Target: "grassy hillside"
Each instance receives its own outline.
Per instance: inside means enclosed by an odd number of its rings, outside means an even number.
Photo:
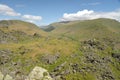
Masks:
[[[64,23],[66,22],[54,23],[48,26],[50,26],[55,27],[53,28],[55,29],[50,32],[53,33],[55,35],[62,35],[74,38],[76,39],[77,37],[79,40],[92,38],[97,37],[101,37],[99,38],[104,37],[111,37],[112,35],[112,38],[115,34],[115,38],[118,34],[119,36],[120,30],[120,23],[117,21],[109,19],[104,19],[102,18],[100,19],[91,20],[79,21],[68,22]]]
[[[46,28],[47,32],[45,32],[41,30],[33,24],[24,22],[22,21],[16,21],[11,20],[7,21],[1,21],[0,24],[0,70],[4,75],[8,74],[14,78],[16,80],[25,80],[25,79],[35,66],[39,66],[44,68],[48,70],[50,74],[51,77],[55,80],[120,80],[120,35],[120,23],[114,20],[108,19],[97,19],[93,20],[79,21],[54,23],[48,26],[49,29]],[[45,37],[41,37],[44,36],[45,34]]]
[[[10,30],[9,31],[13,30],[17,31],[21,31],[27,34],[32,35],[35,33],[41,34],[42,35],[46,35],[46,33],[39,28],[39,27],[34,24],[31,23],[18,20],[2,20],[4,21],[0,21],[0,28],[3,28],[1,29],[5,28],[4,29],[7,28],[6,30]]]

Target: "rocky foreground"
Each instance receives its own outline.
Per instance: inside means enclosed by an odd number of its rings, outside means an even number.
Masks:
[[[109,51],[111,48],[109,45],[109,41],[107,45],[107,43],[102,43],[101,41],[93,39],[94,40],[90,40],[81,42],[81,45],[79,50],[82,52],[80,53],[69,54],[69,56],[61,56],[61,54],[60,53],[50,54],[45,54],[38,57],[39,61],[32,61],[31,59],[29,60],[25,60],[24,63],[20,59],[16,62],[11,60],[13,56],[11,57],[10,55],[14,54],[9,50],[1,50],[0,52],[1,56],[0,59],[1,65],[0,80],[82,80],[86,79],[87,76],[89,78],[87,79],[96,80],[115,80],[120,79],[119,74],[120,73],[115,73],[114,69],[115,70],[120,71],[120,66],[119,68],[120,60],[120,56],[119,52],[115,52]],[[42,63],[42,65],[40,66],[45,65],[43,66],[50,70],[51,66],[53,68],[49,71],[41,67],[40,67],[36,66]],[[33,68],[28,72],[27,72],[26,68],[27,70],[32,64]],[[25,50],[27,49],[23,49],[23,52],[27,51]],[[116,48],[111,45],[112,46],[112,49]],[[67,76],[70,75],[72,76]],[[73,77],[76,76],[78,77]],[[49,64],[49,68],[48,66]],[[117,75],[117,79],[116,77]],[[101,53],[98,53],[99,52]],[[92,75],[93,74],[95,75]]]
[[[27,77],[26,75],[26,79],[25,77],[24,80],[53,80],[46,69],[36,66],[30,73]],[[4,75],[0,72],[0,80],[15,80],[15,79],[8,74]],[[22,79],[18,79],[16,80],[21,80]],[[17,77],[17,76],[16,75],[16,77]]]

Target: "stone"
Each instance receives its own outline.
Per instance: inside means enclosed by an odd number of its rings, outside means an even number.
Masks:
[[[36,66],[31,72],[28,76],[29,77],[25,80],[53,80],[49,74],[47,70],[41,67]]]
[[[10,75],[6,75],[4,79],[5,80],[14,80]]]
[[[106,49],[107,47],[107,45],[103,43],[99,40],[93,39],[89,40],[83,41],[81,45],[83,45],[81,47],[83,48],[79,50],[83,51],[96,51],[101,50],[102,51]]]
[[[4,76],[0,71],[0,80],[3,80]]]
[[[59,75],[55,77],[54,76],[54,80],[62,80],[61,77],[61,75]]]
[[[47,64],[52,64],[56,62],[56,61],[59,57],[59,53],[57,53],[54,55],[48,54],[43,56],[42,61]]]
[[[102,74],[101,73],[102,80],[115,80],[115,79],[111,72],[107,71],[105,72]]]

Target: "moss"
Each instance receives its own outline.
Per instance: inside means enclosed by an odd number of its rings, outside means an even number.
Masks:
[[[82,75],[84,74],[77,73],[76,74],[72,74],[68,75],[64,78],[66,78],[66,80],[96,80],[95,76],[93,74],[89,74],[89,73]]]
[[[44,76],[48,76],[48,72],[44,72],[43,75]]]
[[[120,73],[120,69],[119,71],[120,65],[119,63],[114,60],[116,59],[113,59],[114,65],[112,64],[109,65],[111,69],[114,76],[115,76],[115,80],[119,80],[120,79],[120,75],[119,77]]]

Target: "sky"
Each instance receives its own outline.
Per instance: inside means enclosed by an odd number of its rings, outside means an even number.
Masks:
[[[34,23],[38,25],[47,25],[54,22],[65,21],[83,20],[86,20],[100,18],[108,18],[115,19],[119,21],[120,21],[120,0],[0,0],[0,20],[21,20],[30,22]]]

